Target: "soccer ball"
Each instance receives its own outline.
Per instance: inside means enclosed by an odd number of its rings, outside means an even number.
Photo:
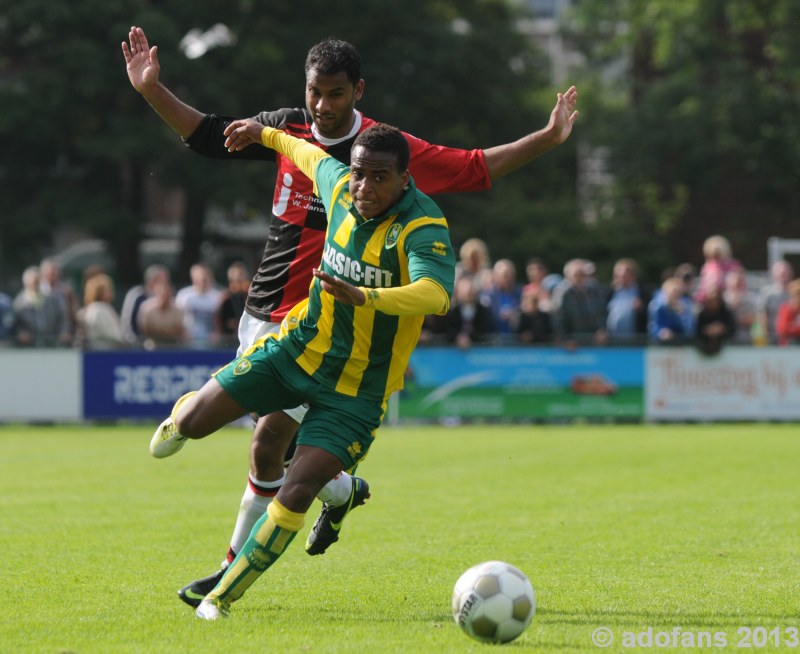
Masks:
[[[512,565],[499,561],[489,561],[474,566],[463,573],[456,583],[453,591],[452,606],[454,619],[464,632],[478,641],[490,643],[505,643],[517,638],[530,624],[535,612],[535,594],[531,583],[524,573]]]

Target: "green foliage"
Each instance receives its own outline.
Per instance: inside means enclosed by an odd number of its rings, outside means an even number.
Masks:
[[[515,25],[522,3],[499,0],[439,0],[408,6],[374,0],[335,8],[320,1],[264,5],[253,0],[218,3],[134,0],[123,5],[92,0],[72,5],[0,0],[0,135],[5,146],[0,154],[0,285],[16,284],[20,268],[52,251],[54,231],[73,225],[110,242],[127,283],[138,279],[135,253],[152,210],[144,201],[148,184],[184,191],[186,234],[201,234],[205,208],[215,207],[246,220],[269,213],[275,169],[266,164],[223,164],[192,156],[128,84],[119,47],[131,24],[141,24],[159,50],[163,80],[178,96],[203,111],[248,117],[264,109],[302,105],[304,56],[310,44],[330,35],[354,41],[363,55],[367,91],[360,106],[366,113],[436,143],[486,149],[544,126],[557,91],[547,83],[550,61]],[[457,246],[470,235],[484,236],[494,258],[509,256],[521,266],[529,256],[545,256],[554,270],[574,255],[593,258],[606,270],[614,258],[635,253],[646,270],[681,261],[701,262],[700,242],[711,233],[725,233],[748,268],[764,268],[767,236],[800,237],[796,215],[800,208],[800,46],[793,27],[800,23],[800,4],[789,0],[726,1],[612,0],[600,3],[573,3],[564,36],[584,54],[586,65],[568,81],[579,85],[581,116],[571,141],[498,183],[491,192],[439,199],[448,213]],[[605,151],[613,183],[602,191],[598,224],[584,224],[577,151]],[[232,47],[217,47],[196,60],[185,57],[179,42],[192,29],[207,30],[219,21],[227,25],[238,40]],[[186,260],[198,255],[199,241],[187,242]]]
[[[5,147],[0,155],[0,191],[4,205],[0,217],[0,280],[15,280],[22,265],[36,261],[53,247],[52,232],[63,226],[76,226],[110,241],[112,250],[126,262],[134,261],[143,226],[152,218],[144,201],[146,184],[185,190],[188,205],[199,209],[186,212],[187,234],[201,231],[203,207],[216,206],[241,216],[268,215],[275,169],[265,164],[211,162],[190,154],[129,85],[119,46],[133,23],[144,27],[152,44],[158,45],[164,83],[185,101],[203,111],[247,117],[261,110],[303,105],[303,65],[308,47],[330,35],[354,41],[363,55],[367,90],[360,108],[377,119],[392,123],[425,139],[459,147],[491,147],[544,126],[556,93],[534,94],[546,86],[547,59],[515,29],[515,12],[502,0],[435,1],[413,7],[369,0],[356,6],[342,5],[332,12],[330,4],[312,0],[299,9],[290,3],[261,4],[250,0],[222,3],[149,2],[137,0],[121,5],[98,0],[53,6],[41,0],[18,3],[3,0],[0,39],[4,44],[0,65],[0,133]],[[528,218],[526,203],[514,205],[493,192],[459,200],[453,222],[472,221],[490,212],[495,202],[506,206],[492,218],[508,232]],[[227,25],[237,39],[235,46],[214,48],[198,59],[187,59],[178,44],[190,29],[206,30],[219,21]],[[530,192],[538,203],[548,197],[560,205],[573,187],[551,183],[570,174],[557,175],[550,156],[531,173],[548,180]],[[510,197],[525,198],[533,185],[521,176],[503,183]],[[139,279],[135,266],[118,271],[129,284]],[[559,167],[571,168],[569,158],[560,158]],[[46,128],[26,129],[34,120]],[[503,255],[503,241],[497,241],[496,252]]]
[[[800,110],[798,46],[795,31],[800,11],[792,0],[768,0],[744,3],[716,0],[684,2],[652,0],[645,3],[615,0],[602,3],[581,3],[574,13],[572,29],[588,63],[586,73],[600,98],[601,112],[588,111],[582,127],[589,139],[610,149],[610,167],[616,177],[616,217],[631,213],[646,231],[663,239],[673,262],[685,260],[701,263],[701,240],[712,233],[723,233],[731,239],[736,255],[752,268],[766,267],[766,239],[773,235],[796,238],[800,235],[796,214],[800,204],[800,128],[792,117]]]
[[[15,562],[4,570],[4,581],[14,598],[0,624],[3,651],[28,653],[79,652],[85,654],[282,651],[294,652],[485,652],[487,647],[471,641],[453,624],[449,600],[455,580],[469,566],[487,559],[507,560],[528,574],[537,594],[538,611],[530,628],[510,647],[516,652],[591,652],[591,631],[604,625],[618,637],[610,651],[624,651],[619,642],[623,631],[725,630],[734,643],[739,626],[795,627],[799,501],[795,488],[800,443],[794,425],[649,425],[505,426],[383,428],[360,472],[370,480],[373,497],[347,519],[341,538],[323,557],[308,557],[301,546],[319,507],[314,505],[304,528],[281,559],[234,607],[228,620],[211,624],[196,619],[174,592],[187,581],[214,571],[225,551],[245,481],[249,430],[235,428],[187,446],[174,458],[157,462],[146,453],[152,426],[36,427],[1,426],[0,505],[7,519],[0,530],[0,545]]]

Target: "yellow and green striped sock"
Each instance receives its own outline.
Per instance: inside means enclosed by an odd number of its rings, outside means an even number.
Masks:
[[[304,524],[304,513],[296,513],[287,509],[276,499],[269,504],[266,512],[255,524],[250,536],[215,588],[206,597],[228,604],[239,599],[261,574],[273,564],[283,553]]]

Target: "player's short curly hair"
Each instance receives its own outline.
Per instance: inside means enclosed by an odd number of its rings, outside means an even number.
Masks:
[[[351,43],[342,40],[331,38],[326,38],[313,46],[308,52],[305,64],[306,77],[312,70],[325,75],[334,75],[342,71],[346,73],[348,80],[354,85],[358,83],[361,78],[361,58],[359,53]]]
[[[386,152],[392,154],[396,157],[399,172],[404,172],[408,167],[410,156],[408,142],[400,130],[390,125],[379,123],[366,129],[357,135],[352,147],[361,146],[370,151]]]

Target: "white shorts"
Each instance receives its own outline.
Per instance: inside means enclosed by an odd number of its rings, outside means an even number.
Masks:
[[[248,349],[258,340],[264,336],[271,333],[278,334],[280,327],[280,323],[271,322],[267,322],[252,316],[246,312],[243,312],[238,328],[238,332],[239,346],[237,350],[236,357],[240,357],[244,351]],[[308,406],[304,404],[296,408],[283,410],[287,415],[299,424],[302,421],[308,410]]]

